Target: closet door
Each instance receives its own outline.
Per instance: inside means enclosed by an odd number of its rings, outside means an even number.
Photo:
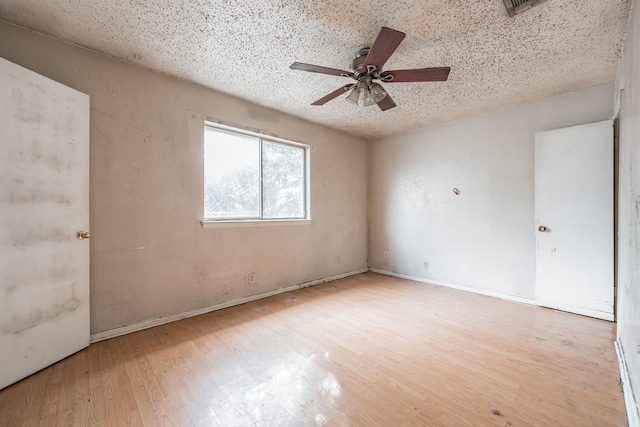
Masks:
[[[0,58],[0,182],[0,389],[5,387],[87,346],[89,342],[89,199],[89,96]]]
[[[614,320],[613,309],[614,298],[613,257],[614,240],[613,229],[614,196],[613,191],[613,121],[595,123],[538,133],[535,139],[536,296],[539,305],[608,320]]]

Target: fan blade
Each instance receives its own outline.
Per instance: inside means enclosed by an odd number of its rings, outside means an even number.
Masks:
[[[364,63],[365,67],[369,65],[375,65],[379,71],[384,65],[405,37],[406,34],[383,26],[367,56]]]
[[[381,74],[379,78],[384,79],[386,76],[393,75],[393,80],[382,80],[387,83],[400,82],[422,82],[443,81],[447,81],[450,70],[450,67],[436,67],[434,68],[412,69],[406,70],[386,71]]]
[[[350,77],[354,75],[350,72],[326,67],[296,62],[290,66],[291,69],[296,70],[326,74],[340,76],[345,76]]]
[[[396,107],[396,104],[387,92],[387,96],[386,96],[379,102],[377,104],[382,111],[385,111],[392,108]]]
[[[320,99],[311,104],[311,105],[315,105],[320,106],[335,98],[344,93],[350,89],[354,87],[354,85],[353,84],[349,84],[340,88]]]

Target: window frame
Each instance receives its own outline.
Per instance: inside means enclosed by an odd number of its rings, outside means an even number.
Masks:
[[[203,177],[202,182],[203,186],[202,211],[203,218],[201,222],[204,228],[222,227],[245,226],[288,225],[307,223],[311,223],[310,177],[310,146],[306,144],[256,132],[204,120],[203,132],[203,151],[205,140],[204,136],[209,129],[240,135],[250,136],[259,140],[259,162],[258,166],[259,174],[259,217],[205,217],[204,202],[205,197],[204,188],[204,175],[205,159],[203,154]],[[304,180],[303,189],[304,217],[278,218],[264,218],[263,179],[263,146],[265,141],[271,143],[303,149],[303,155],[304,155],[302,176]]]

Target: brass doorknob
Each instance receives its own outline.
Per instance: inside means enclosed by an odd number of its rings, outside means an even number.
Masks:
[[[90,232],[86,231],[80,231],[77,233],[77,237],[79,240],[88,239],[90,238]]]
[[[548,228],[542,225],[541,224],[538,228],[538,231],[543,232],[545,232],[547,229]]]

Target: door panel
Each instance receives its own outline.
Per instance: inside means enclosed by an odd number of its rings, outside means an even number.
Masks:
[[[76,233],[89,228],[89,96],[67,87],[0,58],[0,202],[0,389],[89,345],[89,240],[77,240]]]
[[[613,321],[614,286],[613,281],[613,121],[606,121],[597,123],[537,133],[535,151],[536,267],[536,297],[539,305]]]

